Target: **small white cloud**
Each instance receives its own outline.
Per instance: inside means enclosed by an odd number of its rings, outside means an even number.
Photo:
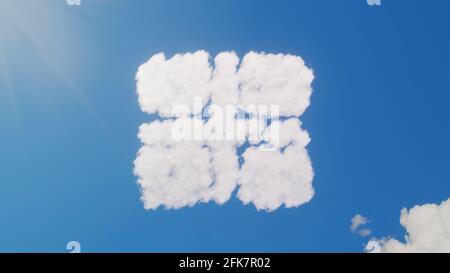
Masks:
[[[405,238],[405,242],[401,242],[394,238],[374,240],[371,240],[372,247],[377,242],[380,246],[379,252],[396,252],[400,253],[415,252],[450,252],[450,199],[443,201],[440,205],[434,204],[415,205],[411,210],[404,208],[401,210],[400,223],[406,230]]]
[[[357,231],[357,234],[362,237],[366,237],[370,235],[373,232],[370,229],[366,228],[362,229],[361,229]]]
[[[357,214],[352,217],[350,226],[350,230],[354,233],[362,237],[366,237],[370,235],[372,231],[368,228],[360,228],[365,225],[366,225],[370,222],[368,218],[360,214]]]
[[[360,226],[368,224],[369,222],[368,218],[360,214],[357,214],[353,216],[351,220],[350,229],[352,232],[356,232]]]

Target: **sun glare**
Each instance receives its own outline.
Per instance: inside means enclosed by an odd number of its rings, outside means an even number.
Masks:
[[[80,56],[80,50],[83,40],[77,30],[76,26],[83,23],[74,7],[67,5],[66,0],[0,0],[0,92],[7,91],[11,108],[16,120],[20,124],[20,105],[18,101],[13,79],[14,72],[11,64],[15,64],[20,67],[26,67],[38,72],[44,69],[53,75],[55,81],[62,82],[66,87],[64,91],[71,93],[95,119],[99,120],[98,116],[83,91],[78,86],[72,75],[72,68],[78,65],[83,60]],[[25,54],[34,59],[34,66],[30,68],[22,56]]]

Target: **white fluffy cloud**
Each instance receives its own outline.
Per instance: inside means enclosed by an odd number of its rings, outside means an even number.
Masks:
[[[360,228],[360,227],[368,224],[369,223],[369,219],[366,217],[360,214],[357,214],[353,216],[351,220],[350,229],[352,232],[357,234],[363,237],[369,236],[371,234],[371,230],[367,228]]]
[[[305,66],[304,62],[299,56],[276,54],[260,54],[253,52],[249,52],[243,59],[238,72],[238,76],[241,86],[240,91],[242,104],[247,105],[267,105],[274,104],[283,106],[280,111],[282,116],[300,116],[308,108],[312,91],[311,84],[314,78],[312,70]]]
[[[374,241],[380,245],[379,252],[409,253],[407,252],[450,252],[450,197],[448,200],[444,201],[440,204],[431,204],[417,205],[409,210],[405,208],[401,209],[400,224],[406,229],[405,241],[404,243],[393,238],[377,240],[372,240],[372,246]]]
[[[311,183],[314,175],[309,156],[305,148],[310,140],[308,134],[300,128],[300,122],[296,119],[290,119],[280,124],[280,141],[281,149],[271,152],[264,151],[254,146],[247,149],[244,154],[245,163],[242,165],[241,174],[240,187],[238,193],[238,197],[246,204],[251,202],[259,209],[264,209],[270,211],[276,209],[284,204],[288,208],[298,206],[311,200],[314,194],[314,190]],[[269,130],[275,124],[271,124],[267,130]]]
[[[143,124],[140,128],[139,137],[144,145],[139,150],[137,159],[135,161],[135,173],[139,178],[144,206],[149,209],[164,205],[168,208],[180,208],[186,206],[192,206],[200,200],[207,200],[212,182],[213,174],[211,167],[211,157],[209,152],[200,141],[173,141],[170,134],[173,121],[167,120],[162,122],[157,121],[147,124]]]
[[[171,116],[173,108],[177,105],[191,105],[194,97],[202,98],[205,105],[211,92],[209,90],[212,71],[209,61],[209,54],[204,51],[198,51],[194,53],[178,54],[167,60],[163,53],[154,55],[144,64],[140,66],[136,76],[137,82],[137,89],[140,108],[145,112],[150,114],[154,113],[158,113],[163,116]]]
[[[223,52],[217,55],[212,64],[209,54],[203,50],[193,53],[179,54],[167,59],[163,53],[157,54],[140,66],[136,76],[138,100],[142,111],[151,114],[158,114],[162,119],[141,125],[138,136],[143,145],[136,156],[134,172],[138,178],[145,209],[155,209],[161,206],[173,209],[194,205],[199,202],[214,201],[220,205],[229,200],[234,190],[237,189],[237,197],[245,203],[253,203],[258,210],[272,211],[283,205],[288,208],[295,207],[310,201],[314,194],[312,183],[314,175],[312,165],[306,147],[311,139],[308,134],[301,126],[300,117],[309,106],[312,89],[313,73],[299,56],[250,52],[243,57],[241,64],[235,52]],[[248,147],[242,155],[242,165],[239,164],[238,150],[246,139],[218,140],[186,140],[174,139],[174,132],[186,125],[213,128],[213,118],[205,119],[202,114],[206,105],[233,106],[247,113],[254,113],[252,106],[267,105],[278,105],[281,119],[272,121],[252,132],[261,138],[247,142]],[[181,105],[192,106],[197,99],[201,101],[199,105],[182,110],[183,115],[173,109]],[[220,114],[211,107],[212,118]],[[280,132],[279,137],[272,133],[278,128]],[[273,149],[269,152],[264,150],[265,145]],[[251,137],[250,130],[243,137]]]

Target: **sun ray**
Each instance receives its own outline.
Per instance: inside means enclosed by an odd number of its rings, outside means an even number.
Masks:
[[[67,69],[64,61],[58,60],[54,53],[47,47],[47,40],[39,36],[40,32],[33,28],[33,20],[37,20],[29,17],[31,12],[38,13],[46,13],[39,15],[48,20],[41,24],[49,28],[44,31],[50,34],[52,39],[58,39],[58,49],[63,51],[65,57],[68,53],[73,54],[73,51],[69,51],[71,45],[65,36],[69,36],[64,29],[64,24],[71,16],[62,10],[57,8],[49,2],[39,1],[23,1],[23,0],[12,6],[9,2],[3,7],[6,15],[8,27],[0,28],[0,35],[5,34],[12,35],[23,34],[33,48],[38,52],[45,62],[56,74],[59,79],[63,82],[67,89],[85,109],[98,124],[102,128],[106,127],[105,123],[98,113],[88,97],[73,79]],[[11,77],[8,76],[9,80],[8,85],[16,113],[18,108],[15,98]],[[7,65],[3,64],[4,68]]]
[[[14,123],[16,127],[16,134],[20,142],[23,138],[23,125],[22,121],[21,114],[17,101],[17,99],[10,73],[8,64],[7,55],[3,46],[0,42],[0,78],[4,84],[5,89],[9,100],[9,104],[11,108],[12,112],[12,118],[14,119]]]

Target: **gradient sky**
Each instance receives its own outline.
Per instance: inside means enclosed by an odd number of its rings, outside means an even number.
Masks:
[[[235,252],[360,252],[368,239],[352,234],[349,227],[351,217],[357,213],[369,216],[374,237],[393,236],[402,240],[404,232],[398,221],[401,208],[424,203],[439,203],[450,196],[450,77],[450,1],[383,0],[380,7],[368,6],[365,0],[295,0],[289,1],[229,0],[156,1],[82,0],[82,6],[68,6],[64,0],[0,0],[0,252],[14,251],[65,252],[68,240],[80,241],[83,252],[180,252]],[[178,210],[144,211],[133,170],[133,161],[140,146],[136,135],[139,125],[149,119],[138,107],[134,77],[139,65],[155,53],[164,52],[168,55],[204,49],[213,55],[224,50],[234,50],[241,57],[250,50],[300,55],[315,72],[314,91],[311,106],[301,118],[312,139],[308,148],[316,174],[313,184],[317,193],[312,201],[295,209],[280,209],[271,213],[259,212],[251,205],[244,206],[235,197],[222,206],[211,203]]]

